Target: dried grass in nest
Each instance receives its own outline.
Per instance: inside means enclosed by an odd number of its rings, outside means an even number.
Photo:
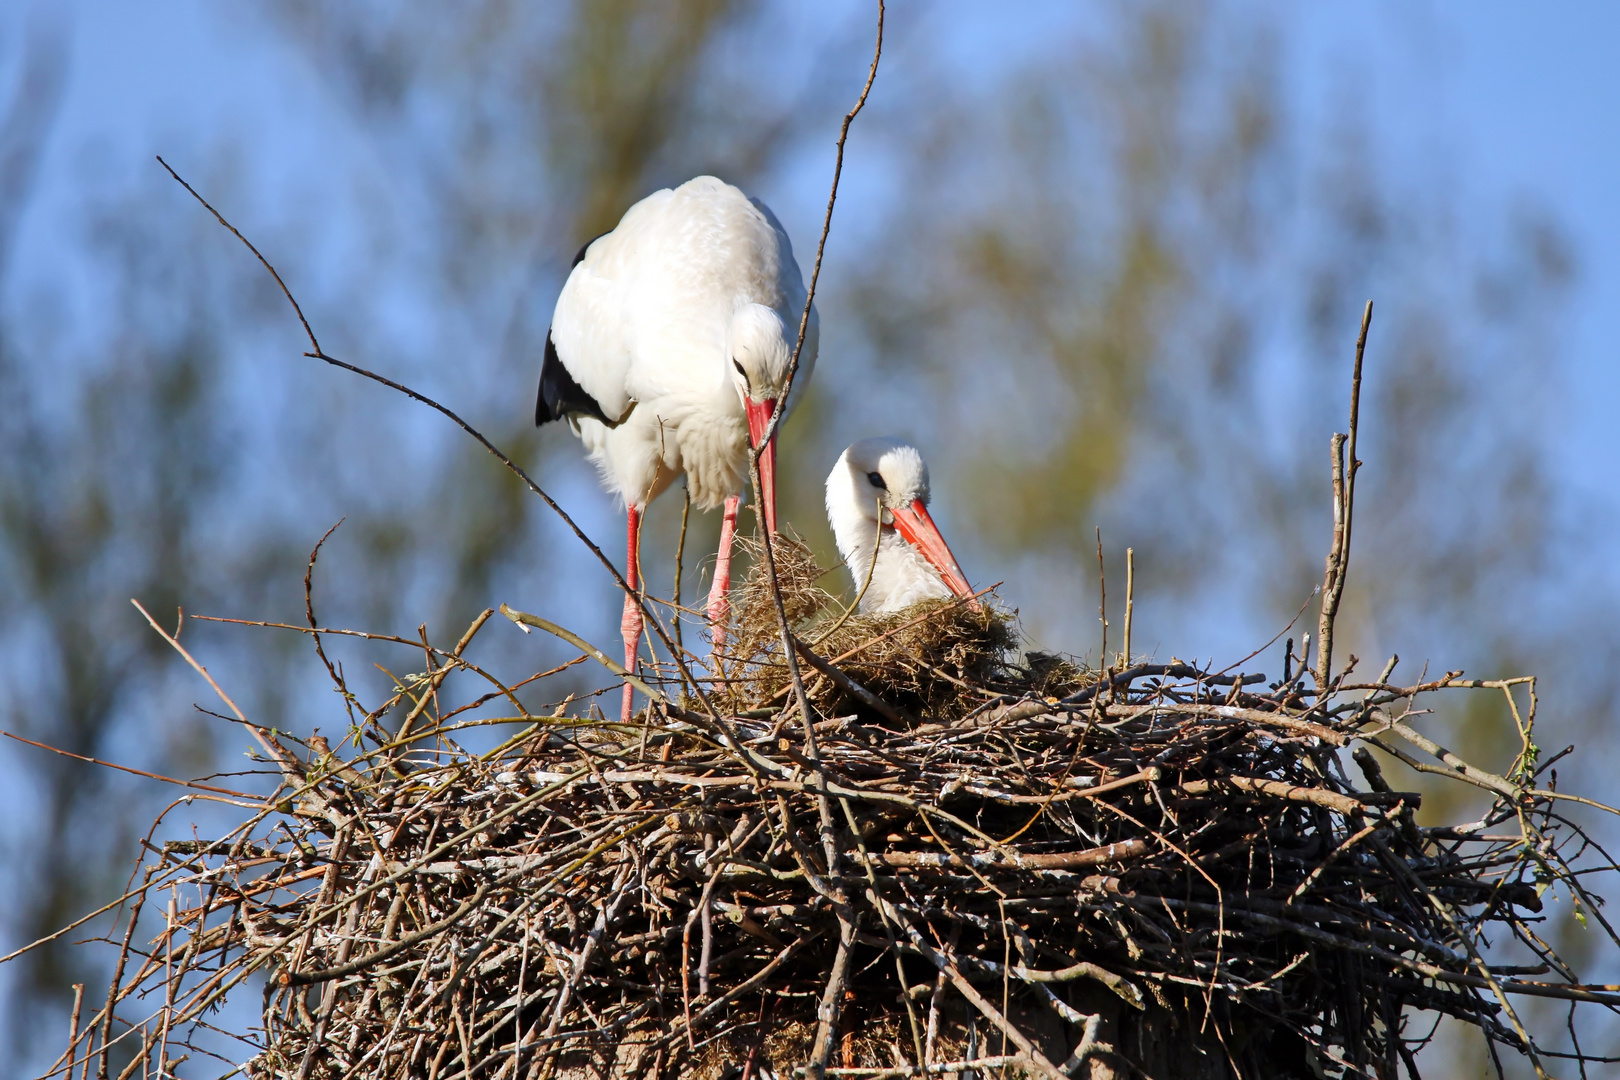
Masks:
[[[960,601],[926,601],[900,612],[855,614],[821,586],[826,574],[807,545],[795,537],[780,537],[774,550],[785,615],[797,636],[855,680],[906,713],[939,721],[954,720],[1001,696],[1073,692],[1093,677],[1076,665],[1050,657],[1038,659],[1033,668],[1019,665],[1010,653],[1017,643],[1015,616],[988,601],[976,609]],[[729,703],[737,710],[755,709],[785,700],[787,673],[769,573],[756,538],[744,537],[738,541],[751,562],[736,604],[724,653],[732,690]],[[813,704],[824,712],[852,707],[850,696],[823,677],[807,686]]]
[[[1024,1075],[1177,1076],[1389,1076],[1425,1036],[1412,1017],[1421,1009],[1457,1017],[1497,1045],[1537,1053],[1510,1003],[1529,995],[1620,1006],[1620,995],[1579,983],[1534,927],[1545,889],[1588,898],[1595,871],[1612,869],[1533,779],[1533,754],[1506,777],[1454,762],[1445,775],[1496,798],[1478,822],[1418,827],[1416,794],[1391,790],[1363,748],[1353,784],[1340,754],[1359,741],[1404,754],[1436,752],[1407,711],[1460,684],[1342,686],[1320,703],[1300,680],[1212,674],[1182,663],[1140,665],[1063,697],[1001,698],[972,717],[885,728],[859,708],[817,722],[814,761],[791,714],[713,715],[660,698],[631,728],[574,715],[526,716],[522,733],[480,756],[457,745],[456,681],[492,681],[462,649],[434,651],[434,669],[399,688],[392,703],[424,702],[409,739],[355,727],[347,754],[257,729],[284,782],[266,799],[241,798],[242,826],[211,839],[172,841],[150,850],[108,1000],[65,1061],[133,1053],[126,1071],[170,1069],[184,1053],[229,1052],[252,1077],[677,1077],[794,1076],[821,1034],[841,1075],[915,1075],[918,1060],[1009,1064]],[[263,979],[263,1021],[228,1052],[208,1026],[227,995],[257,999]],[[837,1028],[819,1032],[818,1006],[829,995],[843,1010]],[[1485,954],[1521,967],[1484,968]]]

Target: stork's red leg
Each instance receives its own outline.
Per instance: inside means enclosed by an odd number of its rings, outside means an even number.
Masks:
[[[731,556],[741,495],[732,495],[725,500],[720,537],[712,585],[707,610],[711,626],[711,636],[716,649],[725,644],[727,622],[729,611],[729,595],[731,572]]]
[[[627,556],[625,578],[631,590],[626,594],[621,626],[625,650],[624,668],[632,674],[636,671],[639,644],[644,624],[641,608],[636,594],[640,587],[639,574],[639,528],[641,516],[640,510],[632,505],[627,510]],[[630,683],[625,683],[620,720],[629,724],[633,716],[632,700],[633,692]]]

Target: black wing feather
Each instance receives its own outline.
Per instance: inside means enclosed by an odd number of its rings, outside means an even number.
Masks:
[[[535,414],[535,425],[539,426],[551,421],[564,419],[571,414],[590,416],[610,427],[617,426],[617,421],[608,417],[597,400],[581,387],[562,363],[548,331]]]
[[[535,414],[535,425],[540,426],[551,421],[564,419],[571,414],[592,416],[611,428],[618,422],[607,417],[598,401],[581,387],[562,363],[548,329]],[[603,232],[582,245],[571,262],[571,269],[582,261],[592,243],[607,233]]]

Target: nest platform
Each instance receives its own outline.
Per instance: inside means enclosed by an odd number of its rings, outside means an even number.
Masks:
[[[713,671],[650,666],[640,676],[650,702],[630,726],[577,704],[538,716],[467,657],[487,611],[454,649],[432,649],[430,669],[355,723],[343,748],[255,729],[283,781],[226,836],[153,845],[128,918],[109,1006],[88,1025],[89,1053],[124,1053],[132,1068],[172,1069],[184,1054],[222,1053],[211,1017],[228,994],[263,1002],[257,1027],[233,1032],[246,1074],[260,1078],[692,1077],[713,1080],[836,1077],[1397,1077],[1440,1014],[1473,1027],[1497,1051],[1542,1057],[1514,1006],[1538,997],[1614,1007],[1620,996],[1580,983],[1536,928],[1548,888],[1597,910],[1581,877],[1598,857],[1552,792],[1536,788],[1531,711],[1522,720],[1526,751],[1501,775],[1470,766],[1419,732],[1416,717],[1437,693],[1500,692],[1520,717],[1524,681],[1337,684],[1319,697],[1306,671],[1213,670],[1169,659],[1090,671],[1079,661],[1017,651],[1012,618],[993,604],[936,603],[891,616],[845,618],[804,549],[784,542],[776,558],[812,723],[792,688],[770,594],[756,570]],[[1419,793],[1391,789],[1379,763],[1399,758],[1481,794],[1489,806],[1475,821],[1419,826]],[[508,700],[521,729],[494,749],[472,754],[457,744],[475,703]],[[495,688],[454,708],[449,680],[488,680]],[[180,898],[151,932],[154,899],[174,885]]]

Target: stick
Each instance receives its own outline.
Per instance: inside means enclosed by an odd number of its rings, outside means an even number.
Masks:
[[[1356,454],[1363,358],[1374,304],[1369,300],[1366,305],[1355,349],[1348,435],[1333,434],[1331,442],[1334,494],[1334,526],[1332,546],[1326,561],[1322,604],[1318,633],[1316,683],[1318,698],[1325,694],[1330,682],[1334,623],[1342,596],[1348,568],[1352,527],[1355,476],[1360,464]]]
[[[820,633],[813,644],[816,648],[840,629],[858,610],[871,584],[882,539],[882,526],[874,533],[874,541],[866,573],[855,600],[841,615],[830,628]],[[880,522],[882,513],[881,500],[877,500],[878,516]]]
[[[244,725],[290,780],[302,780],[302,768],[299,762],[273,738],[264,734],[268,730],[250,721],[232,699],[223,690],[203,666],[172,636],[161,627],[138,601],[132,598],[132,603],[166,642],[178,652],[196,672],[200,674],[220,698],[230,709],[240,723]]]
[[[1235,676],[1220,674],[1211,674],[1191,664],[1176,662],[1168,664],[1140,664],[1084,688],[1062,699],[1059,704],[1067,706],[1087,703],[1099,692],[1105,689],[1127,685],[1138,678],[1158,676],[1191,679],[1212,685],[1230,686],[1240,680],[1245,685],[1264,681],[1265,676],[1261,674]]]
[[[66,1075],[68,1080],[72,1080],[72,1075],[77,1063],[77,1049],[85,984],[79,983],[73,985],[74,997],[70,1018],[70,1038],[67,1053],[67,1064]]]
[[[937,607],[930,608],[918,616],[869,639],[832,658],[829,663],[836,665],[857,655],[880,642],[915,626],[935,618],[961,605],[972,602],[992,592],[1000,583],[978,590],[973,596],[953,598]],[[768,705],[788,695],[792,689],[791,685],[784,685],[765,700]]]
[[[680,530],[676,553],[672,600],[675,643],[679,647],[684,648],[680,607],[681,603],[684,548],[687,535],[691,502],[690,487],[683,484],[683,505]]]
[[[1108,667],[1106,652],[1107,648],[1107,634],[1108,624],[1106,616],[1106,585],[1102,544],[1100,532],[1100,526],[1096,526],[1096,550],[1099,569],[1099,586],[1100,590],[1099,607],[1099,619],[1102,629],[1102,640],[1098,663],[1099,669]]]
[[[1124,635],[1122,665],[1128,668],[1130,664],[1132,649],[1132,626],[1134,583],[1134,550],[1128,546],[1126,553],[1127,585],[1127,596],[1123,634]]]
[[[318,656],[328,671],[330,678],[343,696],[352,720],[355,700],[348,690],[344,679],[325,653],[318,630],[318,624],[313,610],[312,591],[312,577],[319,552],[327,540],[346,521],[346,515],[327,530],[312,550],[307,563],[304,579],[304,589],[306,605],[306,619],[311,630],[314,646]]]
[[[1020,1049],[1029,1060],[1052,1080],[1071,1080],[1040,1051],[1026,1035],[1013,1024],[972,986],[959,970],[953,958],[931,947],[901,910],[875,893],[868,892],[871,901],[904,928],[914,947],[933,963],[936,967],[977,1010]]]
[[[863,704],[876,711],[892,722],[905,727],[915,727],[916,723],[903,712],[882,699],[811,650],[809,646],[794,636],[793,643],[799,652],[810,665],[833,682],[835,686],[854,697]]]
[[[885,0],[879,0],[878,4],[875,48],[867,79],[855,105],[844,118],[836,145],[835,167],[822,229],[793,354],[790,361],[787,388],[780,399],[753,455],[757,462],[761,448],[767,444],[778,427],[799,366],[830,227],[840,179],[848,133],[852,122],[862,110],[875,80],[882,52],[885,14]]]
[[[678,659],[681,654],[638,591],[631,588],[626,578],[569,514],[508,455],[451,409],[409,387],[364,368],[339,360],[324,353],[294,296],[274,268],[256,247],[184,180],[159,156],[157,160],[201,205],[240,240],[270,273],[295,311],[313,348],[304,355],[377,382],[439,412],[471,436],[550,508],[608,572],[620,590],[636,598],[653,630],[677,661],[677,670],[712,716],[718,719],[719,714],[705,690]]]
[[[829,1068],[824,1072],[829,1076],[860,1078],[867,1080],[885,1080],[926,1075],[931,1076],[974,1069],[988,1069],[1029,1063],[1023,1054],[982,1057],[924,1066],[867,1067]],[[801,1074],[806,1070],[796,1067],[795,1074]]]
[[[242,799],[255,800],[256,796],[246,793],[193,781],[182,780],[128,766],[121,765],[65,750],[26,738],[7,731],[0,730],[0,735],[38,748],[86,762],[179,786],[197,789]]]
[[[176,984],[174,973],[173,939],[177,926],[177,895],[172,891],[166,912],[165,953],[164,967],[165,975],[165,998],[162,1010],[162,1019],[160,1031],[158,1060],[160,1075],[167,1072],[167,1054],[168,1040],[172,1025]]]

